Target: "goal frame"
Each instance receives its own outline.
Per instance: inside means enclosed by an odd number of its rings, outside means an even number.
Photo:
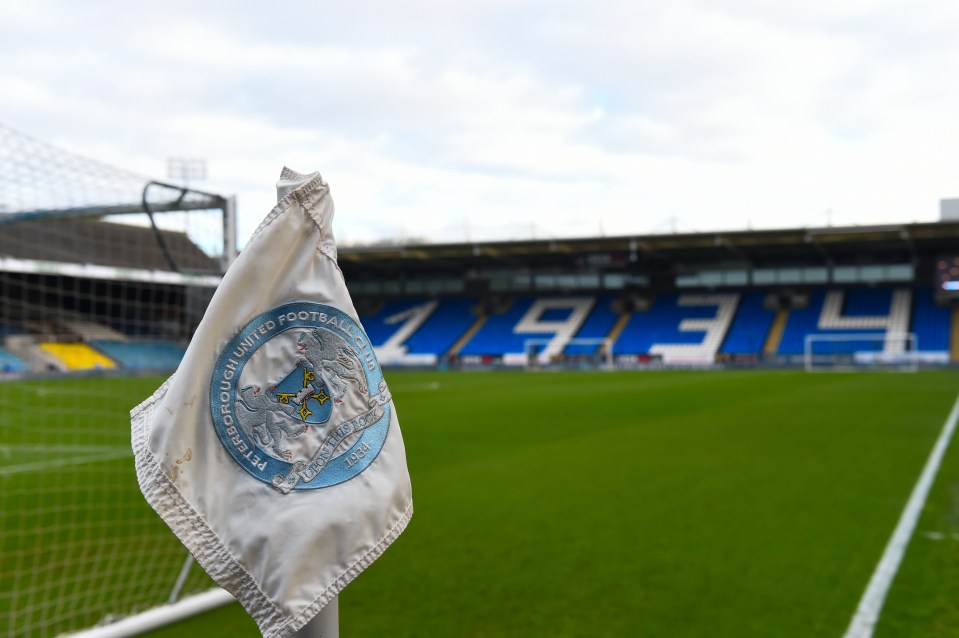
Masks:
[[[237,211],[234,197],[161,181],[60,149],[0,124],[0,379],[0,512],[0,634],[9,627],[18,635],[64,635],[96,626],[95,636],[119,636],[212,607],[233,600],[185,557],[187,550],[142,502],[130,460],[129,410],[177,367],[215,288],[237,253]]]
[[[846,372],[869,371],[914,372],[919,370],[918,343],[917,335],[911,332],[897,334],[881,333],[837,333],[807,334],[804,341],[803,365],[806,372]],[[881,343],[880,349],[863,350],[839,353],[814,353],[814,343],[869,342]],[[890,343],[899,345],[890,349]]]

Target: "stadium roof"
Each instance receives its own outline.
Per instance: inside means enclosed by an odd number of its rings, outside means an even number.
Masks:
[[[420,276],[506,269],[563,270],[621,270],[654,274],[730,264],[755,268],[812,265],[919,263],[940,254],[959,253],[959,222],[941,222],[870,226],[806,228],[582,238],[385,246],[342,247],[339,254],[340,265],[349,278],[369,279],[400,273],[409,276]]]
[[[171,267],[152,228],[72,217],[59,219],[55,222],[35,220],[0,225],[0,256],[20,259],[77,264],[92,264],[117,268],[169,271]],[[160,230],[163,240],[177,269],[183,272],[211,274],[221,273],[221,268],[217,260],[207,255],[183,232]]]

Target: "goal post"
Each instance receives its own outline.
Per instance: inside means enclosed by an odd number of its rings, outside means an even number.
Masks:
[[[529,338],[524,341],[525,369],[558,368],[606,369],[613,369],[613,343],[611,339],[605,338],[574,338],[567,341],[558,355],[551,355],[546,352],[553,340],[546,338]]]
[[[199,567],[183,568],[188,552],[145,502],[138,488],[130,444],[130,410],[146,398],[175,370],[236,248],[230,198],[151,180],[55,148],[0,126],[0,513],[0,635],[26,638],[61,635],[101,625],[210,590],[215,584]],[[186,468],[193,451],[181,450],[178,460]]]
[[[919,369],[920,357],[918,351],[918,341],[915,333],[872,333],[866,334],[844,333],[810,334],[805,337],[803,361],[806,372],[847,371],[888,371],[913,372]]]

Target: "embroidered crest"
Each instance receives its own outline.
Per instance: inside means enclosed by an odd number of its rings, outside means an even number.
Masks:
[[[347,481],[366,469],[374,460],[387,438],[391,416],[390,395],[368,338],[361,326],[337,308],[312,302],[292,302],[254,317],[227,345],[218,358],[210,388],[212,418],[219,439],[233,459],[250,474],[286,494],[295,489],[323,488]]]

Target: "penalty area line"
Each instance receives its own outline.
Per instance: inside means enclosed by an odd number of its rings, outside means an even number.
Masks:
[[[843,638],[870,638],[873,634],[888,592],[898,570],[944,456],[954,432],[959,414],[959,397],[957,397],[923,470],[901,515],[898,523],[872,576],[855,613]]]

